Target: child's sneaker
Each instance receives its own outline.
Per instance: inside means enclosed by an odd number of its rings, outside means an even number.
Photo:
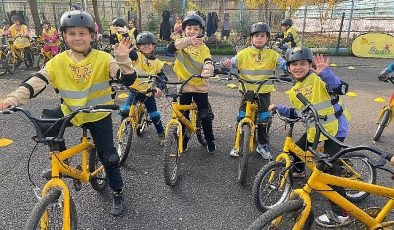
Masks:
[[[162,133],[158,133],[159,141],[159,145],[162,147],[164,147],[166,139],[165,138],[165,134],[163,131]]]
[[[256,149],[256,152],[260,154],[261,154],[261,155],[264,159],[269,160],[271,159],[271,155],[270,150],[268,144],[263,144],[265,145],[259,144]]]
[[[233,148],[230,152],[230,156],[233,157],[239,157],[239,154],[235,148]]]
[[[316,218],[315,222],[320,226],[327,228],[336,228],[346,226],[352,223],[351,219],[349,215],[344,216],[338,215],[336,215],[333,211],[329,210],[330,211],[326,211],[326,213]]]
[[[211,142],[207,142],[207,149],[208,153],[213,154],[214,154],[216,149],[215,142],[213,141],[209,141]]]

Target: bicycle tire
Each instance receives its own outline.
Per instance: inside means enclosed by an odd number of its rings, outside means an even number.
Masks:
[[[99,192],[103,190],[106,186],[107,185],[107,181],[105,169],[99,173],[99,174],[95,176],[99,178],[89,178],[91,179],[89,181],[93,189]],[[97,156],[96,149],[91,149],[93,150],[89,150],[89,160],[88,164],[89,168],[89,172],[91,172],[91,173],[98,169],[102,164],[100,160],[99,160]],[[102,179],[98,179],[100,178],[104,178]]]
[[[8,52],[6,56],[6,60],[5,64],[6,64],[8,68],[7,68],[9,73],[12,74],[14,74],[17,67],[18,65],[19,67],[18,60],[13,56],[12,52]]]
[[[34,63],[34,55],[30,49],[25,49],[23,50],[24,54],[24,62],[25,66],[29,69],[29,68],[33,67]],[[29,57],[30,55],[30,59],[29,61]]]
[[[163,171],[164,178],[165,182],[167,185],[172,187],[176,185],[178,181],[178,179],[180,168],[180,163],[181,157],[180,155],[178,143],[180,134],[179,131],[178,126],[174,125],[172,125],[168,130],[166,137],[164,148]]]
[[[124,119],[119,127],[117,145],[117,152],[119,156],[120,159],[119,164],[121,167],[125,163],[129,155],[130,150],[133,137],[134,130],[133,127],[128,119]]]
[[[292,187],[293,181],[292,174],[288,172],[288,178],[283,178],[287,169],[285,162],[272,161],[262,167],[258,174],[256,175],[253,186],[252,191],[256,207],[259,211],[264,212],[270,209],[274,208],[280,204],[284,203],[289,197]],[[268,181],[273,172],[275,172],[275,176],[272,181]],[[280,183],[285,179],[284,187],[280,187]],[[268,199],[273,200],[270,203]],[[279,192],[276,194],[273,192]]]
[[[298,199],[296,200],[290,200],[277,206],[276,208],[269,210],[258,217],[247,229],[249,230],[272,229],[291,229],[294,225],[294,219],[297,218],[303,209],[304,204],[302,199]],[[308,230],[312,227],[314,219],[312,211],[310,213],[303,227],[303,230]],[[279,226],[272,226],[272,221],[276,219],[283,216]]]
[[[139,106],[142,106],[142,109],[139,115],[139,118],[137,124],[137,128],[136,132],[137,136],[141,137],[142,136],[145,129],[147,125],[148,117],[148,115],[146,110],[143,104],[136,106],[139,110],[140,109]]]
[[[51,190],[48,194],[38,201],[31,213],[27,221],[24,226],[24,230],[41,229],[40,224],[41,219],[44,214],[47,210],[49,211],[48,216],[49,214],[48,223],[48,227],[52,226],[52,220],[56,220],[61,223],[60,227],[55,229],[61,229],[63,224],[62,225],[63,217],[63,207],[65,206],[60,205],[58,200],[61,196],[61,190]],[[76,230],[77,228],[77,213],[75,205],[71,196],[70,197],[70,220],[71,228],[69,229]],[[50,206],[57,206],[60,210],[61,215],[60,215],[58,220],[50,217],[54,217],[48,209],[52,210]]]
[[[250,139],[251,135],[251,130],[248,124],[244,124],[242,127],[240,139],[239,151],[238,164],[238,171],[237,180],[240,185],[245,185],[247,176],[248,166],[249,156],[252,150],[250,149],[249,148]]]
[[[391,109],[390,111],[389,109],[385,111],[384,112],[380,121],[377,128],[373,138],[374,141],[378,141],[380,139],[381,135],[382,134],[384,129],[387,125],[391,115],[392,115]]]
[[[195,125],[197,129],[196,132],[197,139],[200,144],[204,146],[208,145],[207,144],[206,139],[205,141],[205,137],[202,131],[202,126],[200,117],[198,111],[196,111],[196,123]]]
[[[346,175],[344,177],[357,179],[352,171],[357,169],[357,172],[362,171],[361,177],[361,181],[371,184],[376,184],[376,180],[377,176],[376,173],[376,169],[368,161],[368,156],[365,154],[357,152],[347,153],[340,158],[348,163],[346,165],[342,164],[342,170]],[[358,191],[352,190],[348,188],[345,188],[345,198],[352,202],[359,202],[363,200],[371,194],[363,191]],[[347,165],[354,166],[351,168]],[[367,171],[368,174],[363,173]]]
[[[36,69],[38,70],[42,70],[40,69],[44,68],[45,64],[45,58],[43,54],[41,52],[38,57],[38,58],[36,65]]]

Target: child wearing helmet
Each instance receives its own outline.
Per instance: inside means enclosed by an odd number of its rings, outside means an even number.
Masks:
[[[111,79],[120,81],[127,85],[131,85],[136,77],[129,55],[131,43],[129,39],[124,39],[118,44],[114,46],[115,59],[108,53],[90,48],[94,31],[94,20],[88,12],[76,10],[65,12],[60,19],[60,30],[65,41],[71,49],[60,53],[46,63],[44,68],[33,76],[27,79],[13,92],[8,95],[6,99],[0,102],[0,110],[13,106],[25,105],[29,98],[35,97],[45,89],[46,85],[51,84],[61,98],[61,106],[51,113],[61,116],[70,114],[74,110],[81,107],[99,105],[114,104],[110,83]],[[78,114],[70,122],[77,127],[83,125],[88,128],[94,141],[98,155],[104,166],[110,187],[113,191],[113,202],[111,210],[111,215],[118,216],[123,212],[123,195],[122,191],[123,183],[119,166],[119,157],[113,144],[113,133],[111,113],[98,113],[90,114]],[[64,142],[60,147],[60,151],[65,149]],[[48,172],[43,175],[48,179]],[[49,113],[43,114],[48,117]]]
[[[348,111],[338,96],[346,94],[348,85],[339,79],[329,68],[329,58],[325,59],[322,55],[313,56],[311,49],[304,47],[296,47],[290,53],[287,60],[287,68],[290,73],[296,82],[290,90],[286,92],[294,108],[289,108],[283,105],[278,105],[272,104],[268,107],[270,111],[276,110],[281,114],[287,117],[293,118],[297,118],[297,110],[301,110],[305,107],[296,97],[297,93],[301,93],[314,105],[319,105],[317,108],[319,114],[328,117],[324,120],[320,120],[323,126],[329,133],[340,141],[344,141],[348,134],[348,122],[350,118]],[[350,224],[350,219],[347,213],[345,213],[335,203],[331,203],[331,209],[316,219],[317,224],[323,227],[338,227]],[[307,132],[295,143],[305,151],[313,142],[316,131],[313,125],[307,127]],[[323,135],[321,135],[319,141],[324,141],[324,153],[331,156],[340,151],[341,147],[333,141],[328,139]],[[305,166],[300,159],[294,157],[293,177],[305,177]],[[329,169],[328,173],[340,176],[339,166],[335,164],[333,168]],[[333,186],[333,189],[343,196],[345,192],[344,188]],[[316,68],[311,67],[314,61]]]
[[[156,44],[156,38],[151,32],[143,31],[137,35],[136,41],[138,50],[133,49],[129,55],[138,76],[158,75],[163,81],[167,79],[162,69],[164,63],[154,56],[154,52]],[[154,96],[147,96],[146,94],[138,93],[130,93],[127,99],[120,109],[120,113],[123,118],[127,117],[129,113],[130,105],[136,101],[142,101],[146,108],[150,118],[154,125],[160,140],[160,146],[164,146],[165,138],[164,129],[161,120],[160,114],[157,110],[156,100],[155,100]],[[141,84],[141,80],[137,78],[133,85],[129,86],[135,90],[143,92],[147,90],[149,85],[146,83]],[[155,95],[159,98],[162,94],[162,92],[164,85],[158,81]]]
[[[60,42],[60,39],[57,30],[51,26],[50,22],[47,20],[42,21],[43,29],[42,33],[40,37],[40,40],[44,42],[43,48],[45,52],[51,52],[53,57],[58,54]]]
[[[270,28],[267,24],[260,22],[251,25],[250,32],[251,46],[248,47],[238,52],[236,56],[230,59],[226,59],[222,60],[222,64],[227,67],[233,67],[238,69],[241,78],[249,80],[263,80],[273,76],[275,71],[278,66],[284,67],[286,62],[277,52],[267,47],[270,36]],[[268,111],[268,107],[270,104],[271,92],[276,90],[272,82],[262,85],[258,94],[259,99],[258,112],[258,144],[256,151],[265,159],[270,159],[271,155],[268,143],[269,142],[267,133],[270,123],[270,114]],[[240,105],[239,112],[237,119],[238,122],[245,117],[246,102],[246,98],[242,97]],[[245,83],[245,89],[254,91],[257,89],[257,85],[249,84]],[[230,156],[235,157],[240,156],[234,147],[230,152]]]
[[[8,34],[5,32],[9,29],[10,25],[8,21],[9,20],[3,20],[2,24],[2,28],[0,28],[1,44],[2,46],[6,46],[8,45],[8,41],[7,40]]]
[[[289,48],[299,47],[300,46],[300,42],[299,37],[296,30],[293,26],[293,22],[292,19],[288,18],[286,18],[281,21],[281,26],[283,33],[283,38],[279,45],[280,48],[286,52]]]
[[[112,30],[115,31],[115,34],[114,34],[116,38],[114,41],[115,42],[119,42],[124,38],[125,38],[129,37],[132,42],[133,46],[135,46],[136,45],[135,34],[134,34],[136,29],[135,28],[130,30],[127,27],[125,20],[121,18],[115,18],[112,22]]]
[[[185,36],[186,37],[170,42],[167,49],[169,53],[177,55],[176,58],[173,69],[177,77],[182,80],[186,80],[192,76],[201,74],[202,78],[197,80],[197,78],[190,80],[188,84],[184,87],[182,95],[180,97],[180,104],[191,104],[193,100],[197,105],[200,116],[205,138],[207,142],[207,149],[208,153],[213,154],[216,149],[215,140],[212,127],[212,123],[213,115],[210,109],[208,97],[208,78],[213,76],[214,68],[209,48],[204,43],[204,37],[205,23],[201,16],[191,12],[182,22],[182,29]],[[188,146],[189,136],[185,135],[182,143],[186,152]]]

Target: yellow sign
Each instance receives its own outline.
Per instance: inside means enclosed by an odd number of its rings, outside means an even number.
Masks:
[[[352,51],[355,56],[360,57],[385,58],[394,58],[394,37],[388,34],[382,33],[375,33],[371,32],[371,33],[362,34],[355,38],[352,44]]]

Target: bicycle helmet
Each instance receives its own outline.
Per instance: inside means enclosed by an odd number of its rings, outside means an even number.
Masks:
[[[292,20],[293,19],[287,18],[285,20],[284,18],[281,22],[282,27],[283,26],[287,26],[291,27],[293,23]]]
[[[250,31],[250,36],[252,36],[256,33],[260,32],[264,32],[267,33],[267,36],[270,37],[270,28],[268,24],[260,22],[256,23],[255,23],[251,26]]]
[[[314,62],[313,61],[313,54],[311,49],[306,47],[296,47],[292,49],[288,55],[286,63],[287,66],[289,66],[292,62],[300,60],[306,60],[310,63]]]
[[[11,18],[11,22],[15,23],[16,19],[17,20],[21,23],[23,24],[24,22],[21,16],[17,15],[13,15]]]
[[[93,18],[89,13],[85,11],[74,10],[72,11],[68,11],[64,13],[61,17],[60,22],[60,32],[64,32],[67,27],[84,27],[88,28],[90,32],[94,32],[95,27],[95,23]]]
[[[205,26],[205,22],[202,17],[197,14],[193,14],[195,13],[189,15],[183,20],[182,25],[182,30],[185,30],[186,26],[189,25],[199,25],[203,30],[204,32]]]
[[[155,37],[154,34],[148,31],[144,31],[140,33],[139,33],[136,38],[136,43],[137,45],[142,44],[146,44],[151,43],[155,45],[156,45],[157,42]]]
[[[112,21],[112,25],[116,27],[125,27],[126,25],[126,21],[125,23],[124,19],[120,18],[116,18]]]

